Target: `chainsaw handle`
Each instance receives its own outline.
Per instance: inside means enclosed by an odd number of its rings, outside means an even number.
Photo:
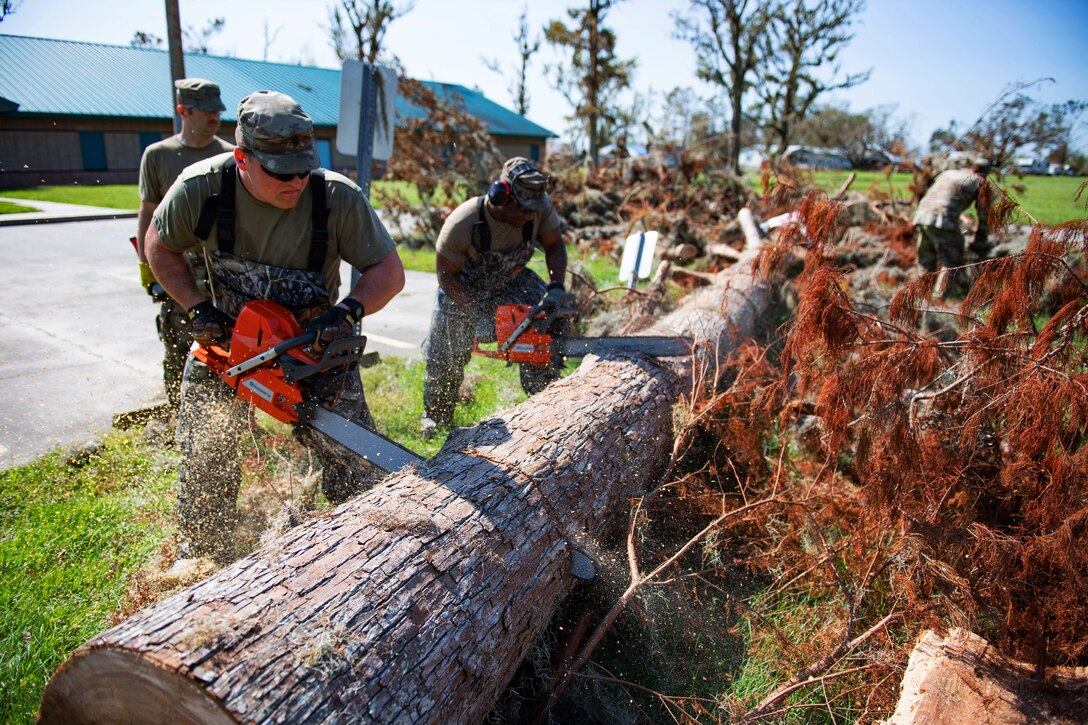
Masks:
[[[224,374],[226,378],[233,378],[278,357],[285,352],[298,347],[315,342],[317,331],[313,331],[287,340],[226,370]]]

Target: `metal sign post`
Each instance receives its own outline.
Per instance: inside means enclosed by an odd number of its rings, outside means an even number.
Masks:
[[[337,150],[341,153],[356,156],[357,183],[369,200],[371,190],[372,168],[375,159],[387,159],[391,157],[397,85],[395,72],[391,69],[355,60],[346,60],[342,68],[340,110],[336,141]],[[360,273],[353,267],[351,277],[352,288],[357,283]]]

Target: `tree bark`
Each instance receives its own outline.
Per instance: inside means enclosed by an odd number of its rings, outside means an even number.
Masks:
[[[703,345],[693,357],[655,361],[640,357],[588,358],[575,373],[499,416],[453,434],[438,455],[418,468],[404,470],[330,513],[311,519],[192,588],[154,605],[87,642],[58,669],[45,688],[40,715],[41,723],[331,722],[477,722],[485,715],[573,586],[572,559],[575,549],[593,553],[606,544],[627,499],[651,482],[672,449],[672,411],[679,397],[716,375],[716,362],[759,330],[771,301],[769,287],[752,282],[750,252],[723,285],[700,289],[648,333],[694,335]]]

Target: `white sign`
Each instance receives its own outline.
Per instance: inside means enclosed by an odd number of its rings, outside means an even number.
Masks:
[[[344,60],[341,78],[339,116],[336,139],[336,148],[339,153],[351,156],[358,155],[359,129],[362,117],[362,93],[364,69],[369,69],[371,65],[359,60]],[[393,68],[377,66],[379,83],[377,91],[376,112],[372,159],[377,160],[387,160],[392,156],[397,87],[397,77]]]
[[[659,235],[657,231],[633,233],[626,239],[620,267],[619,280],[623,282],[630,282],[632,287],[638,279],[644,279],[649,277],[652,266],[654,252]]]

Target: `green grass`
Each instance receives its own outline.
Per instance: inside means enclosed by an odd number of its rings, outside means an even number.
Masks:
[[[1082,177],[1050,176],[1026,176],[1022,178],[1008,176],[998,181],[999,185],[1031,215],[1041,222],[1052,225],[1071,220],[1088,218],[1088,191],[1080,195],[1079,201],[1074,200],[1078,191],[1088,180]],[[1020,223],[1030,224],[1033,220],[1025,218]]]
[[[618,280],[619,268],[619,260],[607,256],[594,253],[582,253],[572,245],[567,245],[568,259],[568,270],[580,269],[582,275],[587,274],[592,277],[599,288],[616,286],[620,284]],[[435,273],[435,249],[430,246],[414,249],[402,244],[398,249],[398,253],[406,269],[415,271]],[[545,258],[541,250],[537,249],[527,266],[547,282],[548,279]]]
[[[0,195],[10,198],[24,199],[34,201],[43,201],[129,210],[136,211],[139,206],[138,186],[134,185],[97,185],[42,186],[23,189],[4,190]]]
[[[0,472],[0,693],[0,723],[32,723],[45,683],[63,661],[84,642],[109,627],[111,616],[131,605],[126,592],[136,570],[150,565],[174,531],[173,514],[178,452],[145,442],[140,429],[110,432],[99,450],[80,461],[68,461],[58,451],[23,467]],[[429,458],[440,449],[446,433],[426,442],[417,432],[422,411],[423,361],[391,358],[362,371],[367,398],[380,431]],[[457,406],[455,424],[467,427],[525,399],[518,382],[518,369],[497,361],[474,357],[465,372],[472,399]],[[245,484],[243,490],[265,489],[281,485],[274,481],[270,484]],[[271,471],[276,457],[265,455],[260,472]],[[265,427],[281,434],[284,427],[272,421]]]
[[[994,181],[1023,207],[1026,212],[1040,222],[1050,225],[1088,217],[1088,192],[1082,195],[1079,202],[1075,198],[1079,189],[1087,180],[1082,177],[1042,176],[1006,176]],[[886,176],[880,171],[858,171],[850,190],[870,194],[877,192],[886,197],[891,196],[899,201],[909,202],[911,195],[909,188],[912,178],[911,174],[897,172]],[[835,193],[846,180],[851,172],[835,170],[819,170],[811,173],[812,183],[829,194]],[[749,177],[750,186],[758,191],[760,179],[757,174]],[[1032,219],[1022,215],[1013,220],[1017,223],[1032,224]]]
[[[111,615],[121,607],[131,575],[160,547],[170,527],[164,521],[173,499],[170,493],[177,474],[174,462],[144,447],[135,432],[109,434],[102,449],[81,462],[68,462],[58,453],[45,457],[34,464],[0,473],[0,692],[0,723],[31,722],[45,683],[59,664],[80,644],[109,626]]]
[[[26,206],[4,201],[0,201],[0,215],[7,214],[39,211],[37,208]],[[4,192],[0,192],[1,195]]]

